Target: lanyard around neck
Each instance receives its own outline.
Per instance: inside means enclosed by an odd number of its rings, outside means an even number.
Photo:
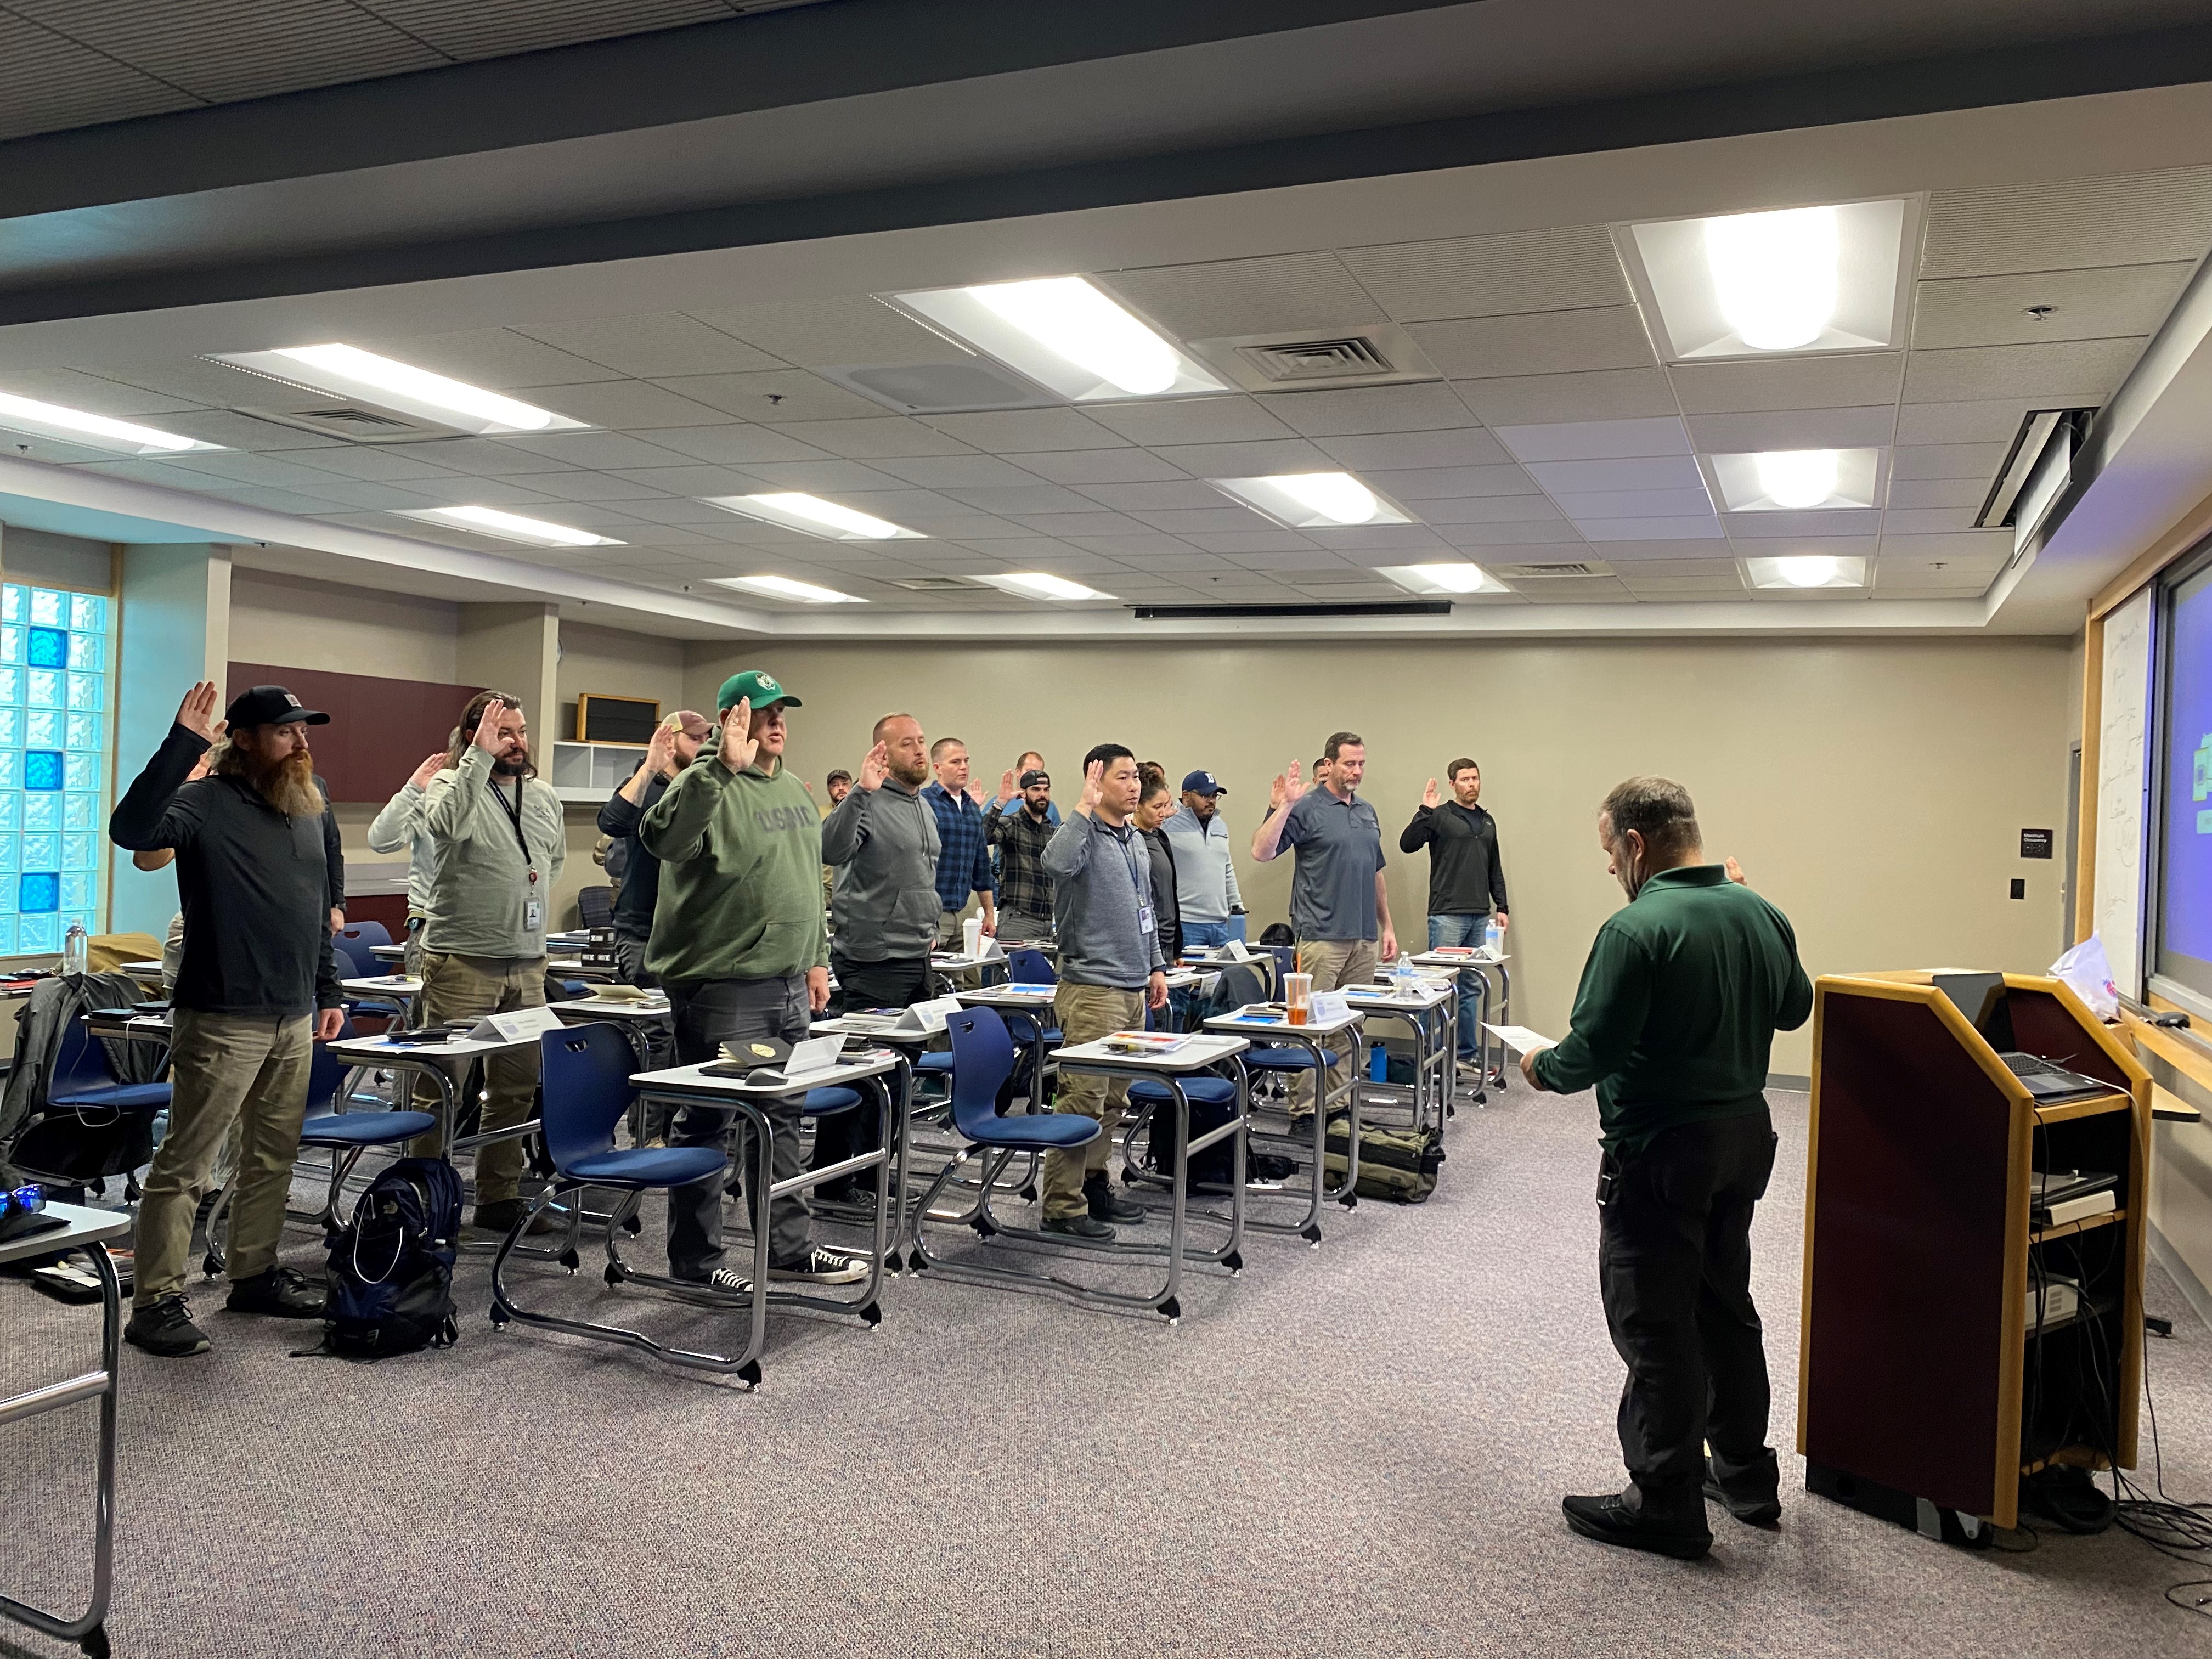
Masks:
[[[499,787],[496,779],[487,779],[487,784],[511,822],[532,882],[538,880],[534,858],[528,845],[523,826],[522,798],[525,781],[518,777],[516,781],[515,795],[512,802]]]

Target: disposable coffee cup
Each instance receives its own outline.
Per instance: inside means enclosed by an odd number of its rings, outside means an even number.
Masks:
[[[962,923],[963,954],[971,959],[981,955],[982,922],[980,916],[969,916]]]

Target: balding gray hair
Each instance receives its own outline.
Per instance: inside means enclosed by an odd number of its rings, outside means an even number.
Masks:
[[[1684,787],[1671,780],[1654,775],[1630,778],[1613,787],[1600,808],[1610,824],[1613,842],[1617,845],[1632,830],[1640,836],[1647,850],[1656,858],[1671,858],[1703,843],[1691,796]]]

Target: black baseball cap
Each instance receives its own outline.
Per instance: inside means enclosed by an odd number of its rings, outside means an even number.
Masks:
[[[327,713],[304,708],[299,698],[284,687],[275,685],[257,685],[240,694],[229,703],[225,717],[228,727],[234,731],[246,727],[289,723],[328,724],[331,718]]]
[[[1186,793],[1195,793],[1210,797],[1227,793],[1216,781],[1210,772],[1200,769],[1187,774],[1182,783],[1182,790]]]
[[[1048,774],[1042,769],[1030,769],[1022,774],[1019,780],[1019,786],[1024,789],[1040,785],[1049,785],[1050,780]]]

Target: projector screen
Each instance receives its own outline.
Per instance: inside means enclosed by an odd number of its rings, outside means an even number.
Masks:
[[[2157,973],[2212,1000],[2212,563],[2206,563],[2171,590],[2163,637],[2164,692],[2160,720]]]

